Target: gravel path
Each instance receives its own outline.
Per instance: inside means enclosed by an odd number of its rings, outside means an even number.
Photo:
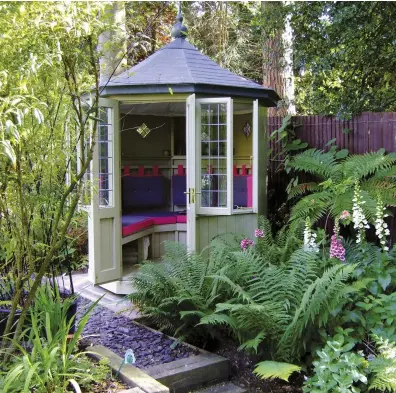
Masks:
[[[136,324],[131,320],[121,315],[117,314],[106,308],[98,305],[92,312],[89,320],[82,334],[83,344],[100,344],[105,346],[123,358],[127,349],[133,349],[136,360],[135,366],[143,369],[155,365],[167,363],[194,355],[193,349],[181,343],[178,343],[159,332],[154,332]],[[91,302],[81,297],[78,304],[77,319],[79,319]]]

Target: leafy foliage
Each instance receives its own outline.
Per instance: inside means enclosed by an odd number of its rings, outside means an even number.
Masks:
[[[337,334],[329,340],[323,349],[317,352],[319,359],[313,363],[315,375],[308,379],[304,386],[304,392],[315,393],[331,393],[335,392],[358,393],[362,390],[357,385],[358,381],[367,385],[367,379],[365,371],[368,364],[363,355],[349,351],[355,346],[355,342],[351,341],[348,337],[349,332],[339,328]]]
[[[98,58],[100,54],[97,50],[99,35],[111,26],[106,20],[105,3],[95,2],[81,4],[57,2],[49,3],[26,2],[10,3],[0,5],[2,44],[0,48],[0,113],[0,266],[2,271],[11,271],[16,281],[17,290],[13,296],[10,315],[6,330],[10,330],[16,311],[24,295],[22,288],[27,281],[31,280],[31,285],[24,301],[15,335],[18,339],[25,318],[45,275],[51,273],[51,267],[65,257],[65,243],[77,205],[84,191],[85,173],[92,159],[98,119],[99,83]],[[92,95],[92,105],[88,106],[83,96],[88,90]],[[79,152],[78,164],[75,152]]]
[[[293,157],[287,165],[298,172],[303,172],[315,176],[316,182],[312,182],[296,185],[289,191],[289,198],[300,196],[300,198],[291,210],[291,220],[309,217],[312,221],[316,221],[328,213],[333,217],[338,217],[343,210],[352,211],[353,188],[356,181],[360,182],[361,194],[365,202],[364,211],[367,218],[373,220],[375,216],[376,206],[376,200],[379,194],[386,206],[396,206],[396,185],[392,178],[396,173],[396,153],[385,154],[384,150],[360,155],[352,155],[339,158],[336,148],[326,152],[315,149],[310,149]]]
[[[396,392],[396,347],[394,341],[390,341],[374,335],[374,339],[377,345],[378,351],[378,355],[371,360],[369,365],[369,369],[372,374],[369,383],[369,389],[384,392]]]
[[[3,369],[0,375],[0,387],[2,392],[7,393],[35,392],[40,393],[54,392],[61,393],[69,391],[71,387],[77,392],[95,382],[106,377],[108,370],[104,361],[94,367],[84,352],[77,352],[77,343],[93,309],[98,301],[88,308],[81,318],[73,337],[69,340],[68,335],[71,326],[74,322],[74,317],[69,321],[64,313],[59,320],[58,310],[62,307],[59,303],[53,310],[44,307],[40,309],[39,302],[36,309],[31,311],[31,317],[32,329],[25,331],[22,341],[29,343],[27,346],[14,342],[18,352],[13,357],[11,362],[3,365]],[[44,335],[42,330],[44,326]]]
[[[182,245],[175,243],[166,243],[165,247],[166,251],[161,264],[149,262],[143,264],[136,275],[131,278],[136,291],[129,296],[130,300],[139,307],[143,315],[153,321],[162,328],[172,333],[191,338],[202,336],[206,336],[208,332],[203,325],[196,326],[202,317],[213,312],[217,303],[230,297],[232,293],[238,289],[240,284],[247,280],[247,272],[240,266],[234,254],[238,249],[238,244],[235,240],[224,237],[213,241],[212,246],[199,255],[189,254]],[[220,278],[227,273],[235,282],[234,288],[228,285]],[[226,321],[218,319],[217,323],[226,323]]]
[[[364,111],[380,112],[385,111],[394,111],[396,102],[394,90],[395,78],[394,74],[396,54],[394,43],[396,36],[392,23],[396,16],[396,5],[392,2],[383,2],[379,1],[354,3],[350,2],[309,2],[292,2],[290,13],[294,37],[293,45],[296,93],[296,103],[300,114],[332,114],[345,117]]]

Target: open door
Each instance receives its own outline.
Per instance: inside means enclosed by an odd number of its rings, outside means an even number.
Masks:
[[[233,185],[232,178],[233,170],[232,159],[233,153],[232,98],[214,98],[196,99],[194,94],[187,98],[187,215],[187,246],[189,251],[200,251],[206,244],[202,240],[201,232],[205,231],[204,227],[206,223],[203,217],[214,217],[231,215],[233,210]]]
[[[91,167],[91,203],[89,209],[88,233],[89,237],[89,278],[95,284],[100,284],[121,279],[122,273],[121,216],[120,161],[120,137],[119,114],[119,101],[101,98],[99,102],[100,110],[97,134]]]
[[[195,251],[200,252],[204,247],[208,246],[213,238],[224,233],[231,233],[252,238],[257,227],[258,215],[266,214],[266,182],[267,168],[266,108],[261,105],[258,100],[241,103],[228,97],[222,98],[210,98],[198,99],[192,94],[187,100],[187,244],[189,251]],[[234,116],[243,113],[247,108],[251,111],[253,123],[252,172],[252,204],[242,207],[234,203],[234,161],[233,140],[235,133],[240,131],[233,129]]]
[[[187,248],[190,253],[196,251],[196,219],[195,196],[196,179],[195,166],[195,161],[196,139],[195,133],[196,113],[196,102],[195,93],[187,98],[186,111],[186,167],[186,179],[187,189],[186,193],[187,199],[186,206],[187,204]]]

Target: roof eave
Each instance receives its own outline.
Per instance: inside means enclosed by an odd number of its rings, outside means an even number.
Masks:
[[[276,92],[272,89],[262,88],[247,88],[205,84],[189,84],[167,85],[156,84],[154,85],[109,85],[103,88],[101,94],[102,97],[106,97],[123,95],[128,96],[126,95],[168,94],[202,94],[218,96],[225,96],[250,98],[259,100],[268,107],[276,107],[277,103],[280,99]]]

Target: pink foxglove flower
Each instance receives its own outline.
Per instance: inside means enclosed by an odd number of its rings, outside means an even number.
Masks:
[[[264,236],[264,231],[261,229],[256,229],[255,232],[255,237],[258,238],[264,238],[265,234]]]
[[[342,220],[349,219],[351,218],[351,214],[346,210],[345,210],[341,213],[340,218]]]
[[[246,238],[241,241],[240,246],[242,250],[247,250],[250,246],[254,246],[254,241],[247,238]]]
[[[331,238],[330,253],[330,258],[336,258],[344,262],[345,260],[345,248],[343,247],[342,240],[342,236],[338,236],[337,234],[333,234]]]
[[[345,248],[343,247],[342,240],[342,236],[339,235],[339,221],[337,218],[335,221],[334,229],[334,233],[331,238],[330,251],[330,258],[336,258],[344,262],[345,260]]]

